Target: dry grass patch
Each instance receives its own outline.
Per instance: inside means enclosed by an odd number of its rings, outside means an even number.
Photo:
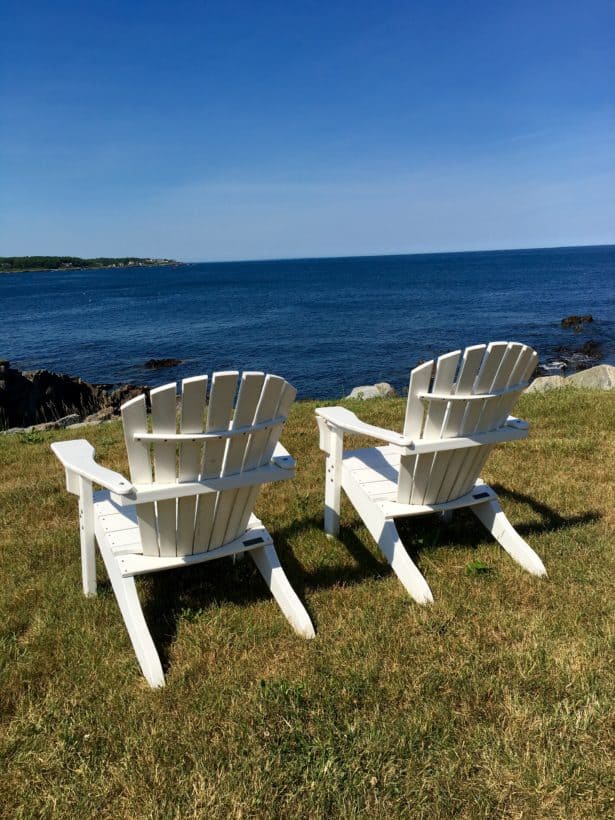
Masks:
[[[429,517],[405,523],[403,540],[419,561],[437,599],[434,607],[420,608],[407,597],[348,503],[343,503],[341,539],[327,540],[321,529],[323,467],[311,402],[295,406],[283,439],[300,464],[296,481],[266,488],[256,509],[273,533],[283,564],[316,624],[317,638],[309,643],[297,638],[280,614],[250,560],[225,561],[147,578],[139,583],[147,616],[167,670],[167,688],[152,692],[141,677],[115,601],[101,567],[99,597],[88,601],[81,595],[76,503],[64,490],[62,473],[49,450],[50,441],[73,433],[0,437],[0,722],[0,803],[6,816],[143,817],[298,817],[361,816],[563,818],[612,816],[614,808],[613,741],[614,556],[613,485],[615,394],[563,391],[524,397],[518,412],[532,422],[531,440],[495,449],[483,477],[498,486],[508,516],[544,559],[550,577],[544,581],[525,574],[492,542],[471,514],[459,513],[448,527]],[[104,464],[126,471],[120,425],[113,423],[86,431]],[[404,405],[400,399],[347,403],[368,421],[401,429]]]

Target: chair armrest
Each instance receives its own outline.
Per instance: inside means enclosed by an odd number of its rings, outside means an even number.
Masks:
[[[520,430],[529,430],[529,423],[513,416],[508,416],[505,426]]]
[[[119,495],[126,495],[135,491],[132,484],[120,474],[98,464],[94,459],[94,448],[84,439],[52,443],[51,449],[65,468],[67,476],[67,484],[69,491],[78,493],[73,482],[71,482],[71,474],[79,476]]]
[[[282,444],[278,442],[271,457],[271,462],[282,469],[294,470],[296,466],[296,461],[288,452]]]
[[[356,433],[378,439],[399,446],[406,447],[412,444],[412,439],[396,432],[363,422],[353,412],[342,407],[327,407],[323,408],[316,408],[315,413],[325,421],[327,425],[340,431]]]

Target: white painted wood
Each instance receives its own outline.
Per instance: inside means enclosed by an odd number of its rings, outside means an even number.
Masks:
[[[220,478],[207,478],[194,482],[183,482],[167,484],[153,484],[148,487],[140,486],[132,496],[118,496],[114,494],[114,500],[121,504],[128,505],[138,504],[139,508],[147,502],[176,498],[181,498],[193,495],[205,495],[242,487],[252,487],[259,484],[286,480],[292,476],[292,469],[287,466],[279,466],[271,462],[271,464],[238,474]],[[510,432],[511,437],[516,436],[515,432]]]
[[[209,440],[236,439],[258,431],[269,431],[276,427],[282,427],[285,421],[285,417],[280,417],[258,424],[252,424],[237,428],[233,428],[224,431],[193,433],[195,434],[185,433],[168,434],[158,433],[146,433],[135,436],[136,441],[149,442],[163,442],[174,441],[178,443],[183,442],[205,442]]]
[[[357,511],[395,573],[412,598],[421,604],[433,602],[433,596],[426,581],[408,554],[399,538],[394,522],[386,519],[377,505],[372,502],[364,488],[351,479],[344,481],[343,487],[349,499]]]
[[[92,482],[80,475],[79,480],[79,506],[81,561],[82,569],[82,583],[84,594],[89,597],[96,595],[97,588],[96,579],[95,534],[95,529]]]
[[[522,433],[527,430],[527,423],[517,420],[520,424],[511,424],[507,430],[499,430],[487,433],[475,433],[471,437],[463,436],[448,439],[440,438],[411,440],[392,431],[388,431],[368,424],[364,424],[350,411],[345,412],[354,417],[354,421],[346,422],[346,416],[341,414],[328,414],[323,411],[336,410],[344,410],[344,408],[317,408],[316,412],[318,417],[324,420],[329,419],[330,428],[345,432],[354,432],[394,443],[396,447],[396,451],[402,455],[412,455],[462,449],[513,440],[525,437]],[[382,429],[382,435],[376,435],[373,431]],[[457,409],[453,407],[450,411],[449,416]],[[337,420],[344,419],[343,423]]]
[[[222,472],[223,478],[232,475],[239,475],[243,472],[244,460],[250,440],[250,426],[254,421],[266,374],[259,372],[245,372],[242,376],[236,405],[231,425],[231,432],[242,430],[242,434],[229,440],[226,451]],[[233,489],[220,493],[217,501],[214,525],[212,531],[210,548],[221,545],[234,538],[238,534],[233,527],[229,526],[232,513],[237,507],[237,495],[242,490]]]
[[[77,440],[56,442],[51,445],[51,449],[63,465],[68,473],[72,473],[121,495],[132,493],[134,489],[133,485],[120,474],[97,464],[94,459],[95,450],[86,440],[82,439]],[[74,494],[80,494],[79,482],[71,482]]]
[[[323,419],[331,426],[345,432],[350,432],[374,438],[404,447],[413,444],[412,436],[403,435],[393,431],[363,422],[351,411],[342,407],[325,407],[315,409],[316,416]]]
[[[208,376],[199,376],[182,380],[182,399],[180,425],[181,434],[195,434],[202,433],[205,422],[204,417]],[[197,494],[191,494],[184,497],[178,497],[177,508],[177,555],[191,554],[193,549],[197,500]],[[186,483],[198,479],[200,470],[202,443],[191,439],[181,443],[179,461],[179,481]]]
[[[175,383],[151,391],[153,433],[149,433],[144,396],[127,403],[122,409],[132,483],[95,463],[93,449],[86,441],[57,443],[53,450],[66,468],[68,490],[79,495],[83,584],[86,595],[96,592],[94,548],[98,545],[139,663],[151,687],[165,685],[162,668],[139,602],[133,576],[192,565],[246,552],[254,553],[255,561],[282,610],[298,635],[313,637],[314,631],[308,614],[291,587],[279,563],[269,532],[251,512],[260,484],[294,477],[295,461],[277,440],[296,391],[281,378],[252,372],[243,375],[235,409],[233,405],[238,373],[214,373],[204,426],[207,378],[186,379],[182,385],[181,427],[177,434]],[[107,489],[92,495],[93,480]]]
[[[118,563],[123,576],[133,576],[147,574],[176,568],[187,567],[225,557],[241,554],[273,542],[271,536],[258,520],[252,525],[252,518],[248,529],[237,539],[213,550],[181,556],[155,558],[133,553],[127,553],[119,556]]]
[[[539,558],[515,531],[505,517],[494,491],[478,478],[480,470],[493,444],[523,438],[527,435],[527,423],[508,415],[536,365],[536,354],[529,347],[516,343],[497,342],[456,351],[415,369],[412,374],[403,436],[362,422],[353,414],[341,408],[316,408],[320,433],[320,445],[327,455],[325,504],[327,532],[336,532],[334,512],[340,498],[333,493],[328,477],[341,464],[339,483],[412,597],[423,603],[432,600],[428,585],[403,548],[394,523],[397,518],[433,512],[449,516],[454,509],[470,507],[514,559],[534,574],[544,574],[544,568]],[[363,433],[387,442],[386,446],[343,452],[344,431]]]
[[[422,439],[407,450],[418,454],[432,452],[437,453],[475,448],[490,444],[494,444],[522,439],[527,437],[527,427],[516,427],[507,425],[492,431],[483,433],[475,433],[470,436],[462,436],[452,439]]]
[[[402,517],[452,509],[484,502],[486,498],[495,497],[495,493],[483,482],[477,481],[471,492],[460,498],[445,502],[436,502],[421,504],[402,504],[396,501],[400,457],[393,447],[381,447],[344,452],[342,471],[342,485],[345,490],[350,480],[360,486],[371,502],[376,505],[385,518]]]
[[[228,430],[233,409],[233,401],[237,387],[238,371],[214,373],[211,384],[206,427],[207,432]],[[217,497],[209,495],[199,497],[197,509],[193,553],[201,552],[212,546],[211,541]],[[202,478],[218,478],[221,474],[227,441],[222,439],[205,442],[201,472]]]
[[[326,533],[331,536],[337,536],[339,532],[342,478],[343,434],[339,429],[332,429],[329,434],[329,450],[326,458],[325,477],[325,494],[324,527]],[[320,420],[325,424],[324,420]]]
[[[170,383],[150,391],[152,428],[153,433],[172,435],[176,434],[176,383]],[[156,502],[156,509],[158,529],[159,556],[174,556],[177,552],[176,540],[177,522],[177,502],[173,499]],[[154,472],[156,483],[164,483],[175,482],[177,478],[177,457],[175,441],[158,440],[153,443]]]
[[[504,549],[512,558],[531,574],[539,576],[546,576],[546,570],[540,558],[519,535],[508,520],[497,499],[492,499],[487,503],[472,507],[472,511]]]
[[[465,349],[463,356],[459,374],[454,390],[455,394],[462,394],[475,393],[478,384],[483,363],[488,354],[488,349],[486,345],[478,345]],[[441,485],[434,499],[440,503],[455,497],[454,490],[460,471],[464,469],[466,462],[466,453],[463,448],[441,460],[439,468],[443,475]],[[468,438],[467,431],[473,429],[473,424],[469,418],[470,414],[474,414],[477,408],[472,404],[462,402],[451,405],[442,438]]]
[[[262,576],[283,613],[297,634],[309,640],[316,635],[309,616],[289,582],[287,577],[281,566],[273,543],[253,550],[249,552]]]
[[[141,395],[125,403],[121,408],[125,442],[129,464],[131,479],[134,485],[152,485],[152,471],[150,447],[149,443],[135,441],[134,435],[148,431],[145,395]],[[159,555],[158,536],[155,504],[140,505],[137,514],[144,554],[153,555]]]
[[[280,377],[273,375],[268,375],[265,379],[254,417],[254,423],[259,424],[278,417],[278,408],[283,398],[286,382]],[[271,456],[271,433],[266,430],[257,430],[251,437],[244,456],[243,471],[249,471],[268,463]],[[243,530],[252,512],[258,492],[258,487],[240,490],[236,498],[236,509],[228,523],[228,533],[232,535]],[[277,436],[280,432],[278,427]]]
[[[107,545],[104,533],[97,532],[97,538],[102,557],[134,650],[143,673],[146,679],[151,687],[164,687],[164,675],[158,654],[146,623],[136,589],[134,578],[122,576],[118,561],[112,551]]]
[[[501,399],[494,418],[488,421],[499,424],[502,420],[507,427],[512,427],[528,431],[528,424],[517,419],[513,424],[507,415],[521,393],[519,386],[527,383],[538,362],[538,356],[530,347],[523,345],[511,345],[514,360],[507,381],[508,387]],[[482,449],[475,459],[473,466],[473,470],[478,476],[493,447],[489,446]]]
[[[433,602],[433,595],[429,586],[417,567],[408,554],[399,536],[394,521],[385,521],[378,542],[379,547],[404,587],[415,601],[420,604],[428,604]]]
[[[288,452],[284,446],[278,441],[275,446],[271,458],[271,465],[286,470],[295,470],[296,466],[296,461]],[[269,465],[264,468],[268,469]]]
[[[413,370],[410,375],[407,404],[404,425],[404,436],[412,440],[421,438],[425,416],[425,409],[419,397],[428,389],[432,379],[434,364],[433,360],[421,365]],[[398,500],[408,502],[413,491],[414,476],[417,459],[416,455],[405,455],[400,462],[400,474],[398,486]]]
[[[435,499],[441,483],[445,466],[445,458],[439,458],[430,451],[422,455],[417,455],[413,469],[413,477],[410,495],[400,490],[397,498],[401,503],[408,501],[412,504],[419,504]],[[461,355],[461,351],[455,351],[438,358],[433,384],[433,392],[451,394],[456,373]],[[449,404],[439,401],[432,403],[423,401],[425,418],[420,437],[428,439],[441,439],[449,406]],[[423,400],[432,393],[419,393],[419,398]],[[404,459],[402,462],[402,471],[399,478],[403,476]],[[419,406],[415,405],[419,411]]]
[[[525,346],[517,343],[509,343],[505,348],[499,368],[491,383],[490,395],[488,399],[482,403],[480,417],[476,427],[477,431],[484,433],[500,428],[506,422],[507,414],[507,407],[512,399],[513,404],[527,383],[516,383],[511,380],[519,358]],[[473,484],[492,448],[485,447],[479,451],[468,454],[465,469],[465,475],[461,471],[459,482],[454,491],[463,494]]]
[[[134,484],[152,484],[152,469],[149,443],[136,441],[134,437],[138,434],[148,432],[147,422],[146,401],[144,395],[140,395],[122,405],[121,410],[125,442],[128,457],[131,479]]]

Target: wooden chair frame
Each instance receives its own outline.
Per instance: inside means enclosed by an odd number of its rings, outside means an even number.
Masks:
[[[409,594],[420,604],[432,602],[433,596],[427,582],[404,548],[395,524],[395,519],[437,512],[448,518],[455,509],[468,507],[516,562],[534,575],[545,576],[546,571],[540,558],[518,534],[504,514],[495,491],[478,477],[493,446],[503,442],[525,438],[528,433],[528,424],[508,414],[537,365],[537,354],[530,348],[518,343],[496,342],[455,351],[415,368],[411,374],[403,434],[362,422],[353,412],[341,407],[316,408],[316,414],[320,432],[320,446],[326,455],[324,528],[331,537],[338,535],[341,493],[343,489]],[[344,452],[344,433],[360,434],[385,442],[385,446]]]
[[[135,576],[207,562],[225,556],[249,553],[294,631],[307,639],[315,636],[312,622],[282,569],[269,532],[252,511],[261,484],[291,479],[295,472],[295,462],[278,440],[296,391],[280,377],[252,372],[242,374],[235,405],[238,372],[214,373],[206,404],[207,376],[182,381],[180,432],[176,425],[176,383],[151,390],[151,432],[149,428],[144,395],[128,402],[121,408],[132,480],[102,466],[94,461],[94,449],[85,439],[53,443],[51,448],[65,468],[67,490],[79,497],[79,510],[83,592],[88,596],[96,595],[95,547],[97,543],[143,674],[152,687],[164,686],[164,671],[142,611],[135,583]],[[94,493],[93,484],[104,488]]]

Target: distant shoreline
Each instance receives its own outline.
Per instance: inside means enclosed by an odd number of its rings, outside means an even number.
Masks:
[[[92,258],[66,257],[0,257],[0,273],[62,272],[67,271],[113,269],[145,267],[179,266],[185,264],[176,260],[163,258],[148,258],[130,257],[110,258],[106,257]]]

